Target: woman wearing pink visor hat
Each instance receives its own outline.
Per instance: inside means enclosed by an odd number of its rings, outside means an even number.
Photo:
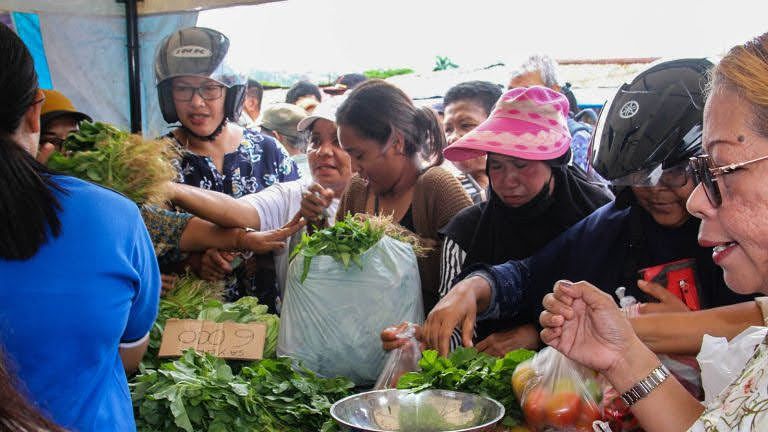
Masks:
[[[474,264],[495,264],[532,255],[563,231],[611,200],[611,195],[603,186],[590,183],[582,170],[569,165],[571,137],[566,123],[569,107],[568,101],[562,94],[541,86],[508,90],[500,99],[487,120],[444,150],[445,157],[452,161],[460,161],[488,154],[486,170],[490,179],[488,201],[467,208],[458,213],[441,232],[444,238],[441,271],[440,296],[444,296],[451,288],[453,279],[463,270]],[[522,316],[513,320],[501,321],[489,320],[478,322],[476,329],[475,347],[492,355],[504,355],[507,351],[521,347],[538,348],[539,336],[534,324],[537,317]],[[461,346],[461,334],[456,330],[451,340],[451,348]],[[387,349],[389,333],[385,332],[381,335]]]

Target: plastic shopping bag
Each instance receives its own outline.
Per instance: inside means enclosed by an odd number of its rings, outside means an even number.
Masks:
[[[421,358],[420,342],[415,338],[416,328],[411,322],[405,328],[395,336],[399,339],[406,339],[406,343],[398,348],[389,352],[385,365],[374,387],[375,390],[396,388],[400,377],[405,373],[419,370],[418,362]]]
[[[701,370],[701,374],[705,395],[705,403],[710,403],[731,383],[739,377],[749,359],[753,356],[756,348],[765,338],[768,332],[768,328],[752,326],[745,330],[729,342],[723,337],[715,337],[708,335],[704,335],[701,350],[697,357]]]
[[[533,368],[537,376],[525,389],[522,396],[522,406],[527,425],[534,431],[593,432],[593,423],[602,419],[599,403],[601,396],[596,373],[575,363],[551,347],[547,347],[537,353],[533,360]]]
[[[316,256],[312,259],[306,279],[302,284],[303,259],[299,256],[290,263],[282,306],[280,333],[278,343],[278,355],[288,355],[301,361],[306,367],[324,377],[346,376],[359,386],[373,385],[384,365],[386,353],[382,350],[379,335],[381,330],[392,323],[405,321],[423,323],[423,311],[419,273],[416,257],[411,246],[385,236],[359,257],[362,269],[354,264],[347,269],[329,256]]]

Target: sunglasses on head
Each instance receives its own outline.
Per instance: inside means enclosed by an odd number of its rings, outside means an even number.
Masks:
[[[717,167],[710,155],[702,155],[691,157],[689,161],[689,168],[693,175],[694,183],[703,185],[706,194],[713,207],[719,207],[722,203],[722,196],[719,184],[719,177],[730,174],[742,169],[746,166],[753,163],[768,159],[768,155],[755,159],[723,166]]]

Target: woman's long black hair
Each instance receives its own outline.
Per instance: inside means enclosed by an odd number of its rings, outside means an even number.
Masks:
[[[62,228],[57,213],[60,207],[52,189],[60,189],[51,179],[49,170],[39,163],[14,139],[14,135],[20,126],[26,113],[33,104],[38,103],[38,82],[32,57],[21,39],[5,25],[0,25],[0,50],[4,59],[0,70],[0,259],[24,260],[32,257],[47,240],[49,236],[57,236]]]

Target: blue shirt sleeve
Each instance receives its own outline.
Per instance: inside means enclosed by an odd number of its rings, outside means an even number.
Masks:
[[[160,288],[161,284],[158,264],[148,232],[137,213],[136,217],[137,221],[134,235],[133,250],[131,254],[131,262],[137,274],[136,291],[130,311],[127,324],[120,343],[134,342],[144,337],[150,330],[156,318],[158,312]]]
[[[618,251],[624,247],[619,240],[628,211],[616,209],[613,203],[609,203],[561,234],[532,256],[523,260],[513,260],[499,265],[479,267],[487,273],[487,278],[492,281],[493,295],[487,313],[497,315],[482,318],[510,319],[522,315],[529,320],[538,321],[537,317],[543,308],[542,303],[543,297],[553,289],[555,282],[562,279],[575,280],[587,280],[611,288],[606,282],[613,279],[616,265],[609,258],[621,259]]]

